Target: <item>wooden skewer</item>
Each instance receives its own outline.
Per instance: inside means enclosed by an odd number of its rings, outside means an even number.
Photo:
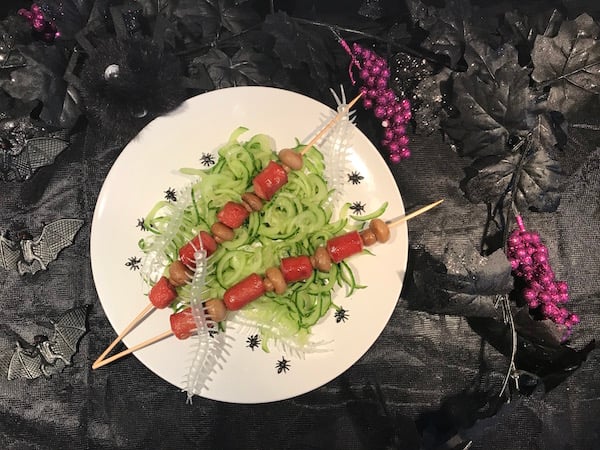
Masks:
[[[92,365],[92,369],[96,369],[103,366],[108,364],[120,358],[143,348],[170,336],[174,333],[171,329],[161,334],[148,339],[115,355],[96,363]]]
[[[94,369],[101,366],[100,363],[121,340],[145,317],[148,313],[154,309],[153,303],[148,303],[148,305],[140,312],[112,342],[104,351],[93,364],[92,367]]]
[[[426,212],[442,203],[444,200],[442,199],[435,202],[425,206],[407,215],[386,222],[390,228],[392,227],[409,220],[417,216]]]
[[[302,155],[303,155],[322,138],[325,133],[341,118],[346,111],[342,111],[337,114],[332,120],[323,127],[319,133],[309,141],[300,153]],[[359,93],[351,102],[347,104],[348,112],[352,106],[359,100],[363,93]]]
[[[100,357],[92,366],[92,369],[97,369],[133,352],[143,348],[163,339],[173,334],[173,330],[169,330],[158,335],[148,339],[140,343],[109,358],[100,361]],[[444,201],[442,199],[419,209],[407,215],[401,217],[392,221],[386,222],[390,227],[394,226],[411,219],[437,206]]]
[[[153,305],[150,303],[137,315],[104,351],[94,363],[91,368],[101,367],[100,363],[110,352],[152,309],[153,309]],[[322,128],[319,132],[304,148],[299,154],[303,155],[314,145],[320,140],[323,136],[342,116],[345,112],[340,112]],[[359,93],[347,106],[348,110],[359,100],[363,93]]]

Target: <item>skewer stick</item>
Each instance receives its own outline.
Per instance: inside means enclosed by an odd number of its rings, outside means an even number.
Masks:
[[[142,342],[119,353],[92,365],[92,369],[96,369],[103,366],[108,364],[120,358],[143,348],[170,336],[174,333],[171,329],[161,334],[148,339]]]
[[[92,368],[101,367],[100,363],[117,344],[150,312],[153,307],[154,306],[150,303],[135,317],[117,337],[104,351],[92,366]],[[322,128],[312,140],[308,143],[300,153],[302,156],[324,136],[331,127],[341,118],[345,111],[339,113]],[[347,106],[348,110],[359,100],[363,93],[359,93]]]
[[[92,369],[96,369],[112,362],[124,356],[150,345],[167,337],[173,334],[173,330],[168,330],[159,335],[148,339],[140,343],[109,358],[100,361],[100,357],[92,366]],[[393,220],[386,222],[390,227],[400,224],[428,211],[442,203],[444,199],[441,199],[417,210],[409,214]],[[125,332],[121,333],[125,335]]]
[[[99,366],[99,364],[122,339],[151,311],[154,307],[152,303],[148,303],[148,305],[128,324],[125,328],[113,341],[104,351],[93,364],[92,367],[94,369]]]
[[[300,153],[302,155],[303,155],[322,138],[329,129],[334,126],[337,121],[347,112],[345,111],[341,111],[328,123],[321,129],[317,135],[313,137]],[[348,112],[352,106],[359,100],[363,93],[359,93],[351,102],[347,104]]]
[[[396,219],[391,220],[386,222],[389,227],[392,227],[409,220],[417,216],[426,212],[442,203],[444,199],[442,199],[435,202],[425,206],[409,214]]]

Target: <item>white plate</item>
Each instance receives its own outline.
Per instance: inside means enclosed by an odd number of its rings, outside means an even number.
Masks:
[[[144,234],[136,225],[169,188],[177,190],[187,185],[190,179],[178,173],[180,167],[201,167],[200,156],[213,152],[225,142],[235,127],[244,126],[250,129],[241,139],[249,139],[253,134],[264,133],[273,137],[278,148],[294,145],[296,137],[306,143],[333,110],[310,98],[284,90],[262,87],[239,87],[218,90],[189,99],[175,111],[150,123],[123,151],[108,174],[97,201],[91,232],[91,257],[93,276],[101,303],[112,326],[119,333],[147,304],[147,291],[131,259],[143,256],[136,243]],[[223,367],[216,370],[201,396],[220,401],[242,403],[261,403],[291,398],[322,386],[347,370],[369,349],[385,327],[399,298],[406,267],[408,251],[408,228],[404,224],[394,228],[390,242],[371,247],[376,256],[360,255],[348,260],[358,275],[358,283],[368,286],[347,299],[342,290],[335,295],[334,302],[348,312],[346,320],[337,320],[333,310],[313,328],[315,339],[329,342],[329,352],[308,354],[302,359],[286,353],[274,346],[269,354],[248,345],[248,335],[231,329],[233,345]],[[353,126],[349,164],[343,188],[343,200],[365,206],[366,211],[376,210],[384,201],[389,202],[386,219],[404,214],[404,207],[396,184],[385,162],[369,140]],[[192,340],[181,341],[171,337],[135,353],[136,357],[158,376],[180,388],[184,387]],[[125,344],[130,346],[169,329],[168,310],[156,311],[126,337]],[[352,183],[349,176],[353,172],[359,175],[357,184]],[[111,370],[110,365],[98,370]],[[282,360],[287,369],[281,370]]]

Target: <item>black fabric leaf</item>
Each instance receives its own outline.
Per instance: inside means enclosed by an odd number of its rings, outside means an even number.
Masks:
[[[520,50],[521,64],[529,63],[531,59],[531,53],[535,40],[538,35],[551,36],[555,36],[564,18],[562,12],[557,9],[541,10],[535,5],[523,10],[523,6],[530,6],[528,5],[520,5],[519,10],[516,9],[504,12],[502,22],[499,31],[502,35],[504,40],[511,43]]]
[[[530,98],[529,81],[529,70],[520,66],[517,61],[517,53],[513,46],[507,44],[496,51],[481,42],[474,42],[465,54],[469,67],[468,71],[455,76],[451,102],[458,114],[447,119],[443,125],[444,131],[461,144],[461,153],[466,156],[479,157],[504,154],[508,151],[507,144],[511,137],[523,135],[528,128],[526,119],[527,107]]]
[[[266,17],[263,29],[275,38],[274,51],[279,58],[284,68],[304,72],[308,69],[309,78],[308,82],[319,90],[327,91],[332,85],[331,78],[332,56],[326,45],[327,42],[334,42],[333,39],[324,39],[323,35],[314,28],[304,28],[294,19],[283,12],[279,12]]]
[[[200,64],[205,66],[213,83],[216,88],[251,85],[274,85],[271,77],[276,67],[273,61],[267,56],[250,49],[243,48],[239,50],[231,57],[219,49],[213,48],[204,55],[194,59],[192,66]]]
[[[566,21],[562,24],[558,33],[555,37],[537,36],[531,55],[534,66],[532,78],[539,83],[551,86],[548,101],[548,108],[561,112],[565,117],[570,118],[592,100],[598,101],[600,92],[600,27],[588,14],[583,14],[572,21]]]
[[[243,2],[232,0],[181,0],[177,6],[174,13],[176,17],[180,20],[186,30],[194,36],[201,36],[205,42],[213,42],[219,38],[223,28],[234,34],[239,33],[249,28],[258,24],[260,20],[258,13]]]
[[[57,127],[71,128],[81,114],[81,110],[69,89],[69,84],[63,79],[69,62],[64,53],[57,46],[50,46],[37,42],[24,46],[18,47],[26,62],[25,66],[12,70],[8,79],[0,79],[0,87],[13,97],[26,102],[41,100],[43,107],[39,117],[47,123]]]
[[[446,5],[443,9],[425,5],[421,0],[407,2],[413,21],[422,28],[428,31],[428,35],[421,45],[426,49],[438,54],[444,55],[449,58],[451,67],[456,68],[459,61],[462,57],[465,46],[464,30],[465,20],[471,17],[472,9],[469,0],[450,0],[446,1]]]
[[[528,157],[521,173],[517,184],[516,205],[521,210],[525,210],[526,207],[534,211],[545,212],[552,212],[556,210],[560,201],[560,195],[558,192],[561,171],[557,161],[553,159],[545,148],[538,148],[532,156]]]
[[[456,242],[451,241],[442,256],[437,258],[425,250],[411,250],[411,257],[414,262],[412,273],[412,284],[408,287],[405,295],[411,308],[438,314],[446,314],[470,317],[497,317],[500,313],[495,304],[498,295],[507,294],[513,289],[513,281],[510,264],[503,252],[499,250],[486,257],[479,254],[476,247],[470,241]]]
[[[533,128],[530,145],[530,150],[525,152],[524,161],[520,161],[523,153],[518,151],[502,157],[492,156],[479,159],[471,167],[475,172],[462,186],[467,198],[474,203],[494,203],[512,188],[511,182],[515,173],[519,170],[516,187],[515,200],[518,210],[530,209],[536,211],[551,212],[556,210],[560,201],[559,184],[561,177],[561,171],[558,163],[549,154],[550,143],[556,143],[546,117],[540,115],[537,120],[538,124]]]

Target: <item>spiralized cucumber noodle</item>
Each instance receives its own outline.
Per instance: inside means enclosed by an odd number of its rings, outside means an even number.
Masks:
[[[263,274],[268,267],[279,266],[281,258],[290,256],[311,255],[330,238],[344,232],[364,226],[364,221],[352,220],[347,203],[335,214],[332,192],[325,180],[325,167],[323,154],[313,147],[303,155],[303,169],[288,173],[288,181],[260,211],[250,214],[246,224],[235,230],[234,239],[222,243],[208,261],[208,268],[204,283],[204,298],[222,298],[225,290],[252,273]],[[178,257],[178,250],[201,231],[209,231],[211,225],[217,221],[217,212],[229,201],[239,202],[242,194],[251,190],[253,178],[272,160],[276,159],[271,137],[264,134],[256,134],[246,141],[240,141],[239,137],[248,130],[242,127],[233,131],[227,143],[218,150],[218,161],[210,169],[184,168],[180,171],[190,176],[192,181],[177,201],[159,202],[145,218],[145,226],[150,234],[138,243],[149,263],[142,266],[141,274],[150,286],[162,275],[167,273],[169,264]],[[326,273],[315,270],[309,280],[290,284],[284,294],[267,293],[238,311],[228,313],[228,318],[221,327],[221,331],[227,331],[227,321],[253,325],[260,331],[262,349],[269,352],[269,344],[275,342],[289,348],[305,351],[311,342],[311,328],[333,308],[337,308],[331,299],[336,287],[344,288],[348,296],[359,287],[349,265],[343,262],[332,266],[331,272]],[[179,297],[172,306],[176,312],[190,305],[190,284],[178,289]],[[376,211],[375,215],[383,214],[385,205]],[[298,144],[296,150],[303,148]]]

